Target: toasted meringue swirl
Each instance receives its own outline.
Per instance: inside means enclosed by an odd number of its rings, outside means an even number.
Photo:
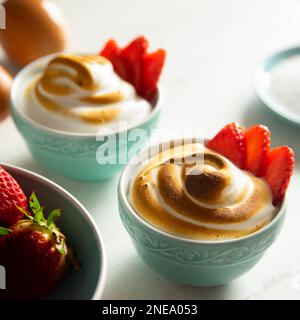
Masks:
[[[32,113],[37,120],[56,129],[68,129],[83,132],[96,132],[100,125],[103,126],[107,125],[112,130],[117,120],[125,120],[129,122],[138,121],[145,116],[151,111],[151,107],[149,103],[136,95],[135,89],[128,83],[124,81],[115,73],[111,64],[108,60],[101,56],[82,56],[70,54],[60,54],[52,59],[47,65],[42,73],[35,78],[28,88],[31,105],[36,109]]]
[[[203,162],[186,162],[188,155],[182,152],[182,148],[174,146],[172,151],[163,151],[150,160],[142,169],[133,181],[130,192],[132,205],[143,219],[160,229],[169,233],[186,238],[195,239],[212,240],[236,238],[250,234],[261,228],[272,220],[277,211],[272,204],[272,196],[268,185],[264,180],[238,168],[231,161],[209,149],[194,145],[202,155]]]

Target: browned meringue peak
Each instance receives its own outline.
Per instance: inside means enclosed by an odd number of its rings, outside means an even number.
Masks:
[[[90,65],[95,63],[102,64],[108,63],[107,59],[101,56],[79,56],[71,54],[61,54],[50,61],[47,66],[40,80],[41,86],[47,91],[54,94],[63,95],[70,93],[70,87],[65,86],[60,84],[55,81],[57,78],[62,77],[68,78],[80,87],[85,90],[94,90],[99,88],[99,84],[94,77],[89,66]],[[61,66],[65,66],[71,69],[62,69]]]
[[[191,196],[199,201],[210,203],[219,203],[221,198],[222,192],[231,182],[231,177],[227,170],[228,168],[225,161],[221,157],[216,154],[206,152],[204,155],[204,162],[202,165],[190,166],[184,166],[182,179],[186,190]]]
[[[210,203],[214,203],[220,199],[221,194],[225,187],[229,184],[230,180],[230,176],[223,173],[211,171],[207,169],[203,169],[198,167],[192,169],[192,172],[184,176],[184,184],[187,191],[191,196],[200,201],[204,201]]]
[[[40,87],[47,92],[56,95],[69,95],[75,91],[64,83],[58,82],[58,79],[62,78],[66,78],[70,80],[78,87],[83,90],[87,91],[86,95],[80,98],[80,100],[91,104],[108,104],[120,101],[123,97],[120,91],[109,92],[105,94],[97,95],[92,95],[96,90],[101,88],[101,83],[99,83],[97,78],[93,75],[93,65],[96,64],[103,65],[109,63],[107,59],[101,56],[81,56],[70,54],[61,54],[49,62],[49,63],[39,81],[41,87],[37,86],[37,90],[41,96]],[[61,68],[66,67],[68,68]]]
[[[228,238],[238,237],[253,232],[269,222],[274,213],[271,195],[269,188],[263,180],[241,170],[224,157],[208,149],[204,150],[203,163],[187,164],[183,160],[181,164],[173,160],[178,157],[188,157],[181,153],[179,148],[174,148],[169,154],[169,163],[165,151],[153,158],[141,171],[133,182],[131,190],[131,201],[138,214],[147,221],[161,229],[173,234],[196,239],[217,238],[221,237]]]
[[[120,108],[113,108],[115,107],[106,108],[105,107],[123,100],[123,95],[119,90],[101,91],[102,87],[98,77],[95,72],[96,66],[103,66],[110,63],[107,59],[101,56],[66,54],[64,53],[57,56],[50,61],[46,67],[43,73],[33,84],[33,88],[29,87],[29,90],[33,90],[36,98],[40,105],[52,112],[56,112],[62,115],[66,116],[79,118],[85,122],[93,124],[101,124],[110,122],[118,117],[121,111]],[[102,106],[105,108],[85,111],[74,112],[74,108],[81,105],[85,105],[98,107]]]

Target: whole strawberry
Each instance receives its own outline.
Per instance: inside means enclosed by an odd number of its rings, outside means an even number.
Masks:
[[[57,209],[51,212],[46,220],[44,217],[43,209],[40,205],[34,193],[30,196],[30,207],[33,215],[29,215],[24,209],[18,208],[28,218],[21,220],[9,228],[9,234],[4,235],[4,240],[2,243],[2,264],[6,270],[6,290],[0,290],[0,298],[5,299],[35,299],[41,297],[57,286],[65,275],[70,265],[70,262],[75,261],[71,252],[66,243],[66,238],[56,226],[54,220],[61,215],[61,210]],[[2,234],[6,230],[2,228]]]
[[[13,177],[6,171],[0,166],[0,225],[10,225],[15,223],[20,220],[23,216],[22,212],[17,209],[16,205],[22,208],[22,209],[26,209],[27,205],[27,199],[23,191],[19,185]]]

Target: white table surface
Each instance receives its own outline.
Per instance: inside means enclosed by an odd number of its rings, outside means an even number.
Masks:
[[[274,146],[287,144],[294,148],[297,159],[300,155],[300,128],[281,119],[268,110],[256,97],[252,87],[251,76],[254,67],[265,55],[283,47],[300,44],[300,5],[298,0],[244,0],[185,0],[154,0],[150,1],[142,0],[86,0],[82,1],[66,0],[57,0],[65,12],[69,25],[69,50],[97,53],[107,38],[114,37],[124,44],[137,35],[146,34],[154,48],[161,46],[167,49],[168,56],[162,82],[166,95],[165,107],[160,125],[165,128],[203,128],[206,135],[210,136],[225,124],[231,121],[237,121],[246,126],[256,123],[266,124],[272,130],[272,142]],[[105,299],[300,299],[300,244],[299,231],[300,221],[299,198],[300,182],[299,162],[296,162],[295,172],[290,190],[288,212],[284,227],[277,241],[268,251],[263,258],[250,272],[228,285],[215,288],[195,288],[178,285],[164,279],[149,269],[137,255],[119,218],[117,204],[117,185],[118,177],[104,183],[81,183],[50,174],[39,166],[32,158],[11,119],[0,123],[0,161],[20,166],[42,174],[58,183],[76,196],[89,210],[100,228],[105,242],[108,261],[108,274],[104,294]],[[1,55],[2,63],[6,63],[5,58]]]

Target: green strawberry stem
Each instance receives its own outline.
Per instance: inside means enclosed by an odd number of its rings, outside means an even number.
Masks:
[[[48,229],[52,235],[52,239],[55,244],[56,249],[63,255],[67,255],[67,247],[65,241],[65,237],[55,225],[55,220],[61,216],[62,210],[60,209],[55,209],[49,214],[47,219],[45,219],[44,214],[44,208],[40,204],[34,191],[30,196],[29,203],[30,209],[32,214],[26,210],[18,206],[17,207],[19,211],[23,213],[25,217],[35,223],[39,226]]]
[[[11,233],[11,230],[8,229],[3,227],[0,227],[0,236],[7,235]]]

